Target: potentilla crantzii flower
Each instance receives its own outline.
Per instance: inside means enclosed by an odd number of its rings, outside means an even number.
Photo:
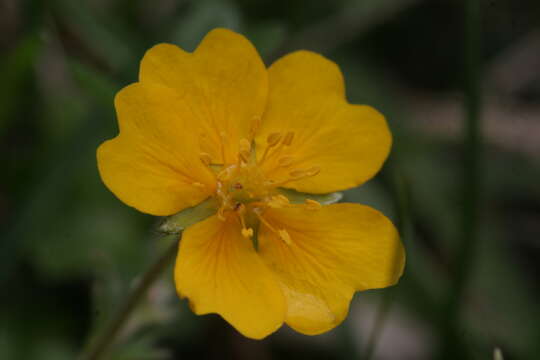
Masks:
[[[396,283],[403,270],[405,254],[393,224],[378,211],[358,204],[344,203],[327,205],[317,201],[321,195],[308,196],[300,193],[326,194],[358,186],[372,177],[381,167],[391,148],[391,136],[384,117],[370,106],[347,104],[342,74],[336,64],[315,53],[301,50],[284,56],[267,69],[252,44],[241,35],[225,29],[217,29],[210,32],[192,54],[173,45],[159,44],[148,51],[141,62],[139,81],[122,89],[115,98],[120,134],[99,147],[97,156],[100,173],[105,184],[123,202],[145,213],[162,216],[174,215],[184,210],[195,211],[200,203],[213,212],[183,231],[175,269],[175,281],[179,296],[188,298],[193,311],[198,314],[218,313],[244,335],[253,338],[263,338],[278,329],[283,323],[304,334],[318,334],[330,330],[344,320],[354,291],[386,287]]]

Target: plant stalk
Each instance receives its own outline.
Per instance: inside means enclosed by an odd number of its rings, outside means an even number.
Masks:
[[[460,339],[460,331],[459,326],[460,310],[463,305],[477,250],[481,185],[482,142],[481,131],[481,0],[468,0],[463,2],[465,19],[464,79],[464,108],[465,114],[463,128],[464,150],[463,201],[463,208],[461,220],[461,234],[453,264],[453,274],[450,285],[447,303],[443,313],[443,346],[442,353],[444,358],[451,358],[453,352],[458,351],[459,344],[463,345],[463,339]]]
[[[118,310],[116,314],[102,332],[99,333],[95,338],[90,340],[85,348],[79,357],[79,360],[98,360],[104,355],[114,342],[120,332],[128,320],[130,316],[136,307],[144,297],[147,291],[167,266],[171,263],[175,256],[177,251],[177,241],[174,241],[169,247],[149,268],[144,274],[131,293]]]

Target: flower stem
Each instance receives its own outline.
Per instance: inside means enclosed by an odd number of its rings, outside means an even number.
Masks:
[[[158,278],[162,272],[173,260],[177,251],[177,242],[174,241],[169,247],[149,268],[142,276],[142,277],[126,300],[120,307],[115,315],[107,326],[93,339],[89,341],[80,355],[78,360],[97,360],[102,357],[113,343],[120,331],[128,320],[133,311],[144,296],[149,288]]]
[[[481,185],[481,152],[482,148],[481,133],[481,65],[481,0],[468,0],[463,2],[465,19],[464,80],[464,108],[465,112],[464,123],[464,151],[463,208],[461,222],[461,235],[453,265],[453,277],[450,284],[447,304],[443,312],[443,358],[452,358],[453,351],[459,346],[459,315],[461,304],[463,303],[476,252],[478,237],[479,209]]]
[[[480,0],[469,0],[465,3],[466,37],[465,62],[465,101],[464,105],[466,114],[464,121],[464,144],[465,152],[464,167],[463,200],[464,207],[462,215],[462,232],[457,255],[453,288],[453,293],[457,301],[461,300],[465,291],[476,249],[478,224],[478,215],[480,187],[480,156],[481,148],[480,115],[481,98],[480,91],[480,37],[481,25],[480,21],[481,5]]]

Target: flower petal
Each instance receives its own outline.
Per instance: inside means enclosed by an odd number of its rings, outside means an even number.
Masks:
[[[277,230],[285,229],[290,238],[286,243],[267,227],[263,226],[259,231],[259,253],[281,282],[287,300],[288,310],[285,322],[297,331],[307,334],[318,334],[329,330],[338,325],[346,316],[350,301],[355,291],[385,287],[395,284],[403,272],[405,254],[397,232],[391,222],[378,211],[363,205],[343,203],[324,206],[319,210],[307,210],[301,205],[278,209],[268,209],[264,214],[265,219]]]
[[[233,163],[237,161],[238,147],[241,138],[251,138],[250,132],[262,115],[266,102],[268,83],[266,68],[253,45],[243,36],[226,29],[215,29],[206,35],[194,53],[186,52],[172,44],[159,44],[150,49],[143,58],[140,69],[140,81],[144,83],[159,83],[170,87],[176,91],[191,104],[191,113],[185,114],[198,128],[202,150],[211,155],[214,163]]]
[[[224,221],[219,220],[216,215],[188,228],[182,236],[175,269],[175,280],[178,292],[183,297],[187,297],[193,310],[197,314],[217,313],[244,335],[251,338],[260,339],[277,330],[283,322],[285,315],[285,300],[279,284],[256,253],[250,240],[241,236],[241,229],[237,219],[230,216]]]
[[[209,196],[215,188],[215,178],[211,171],[199,159],[197,150],[198,146],[189,131],[185,131],[186,119],[182,117],[185,105],[177,94],[166,87],[157,85],[136,83],[126,87],[117,94],[115,102],[120,131],[117,137],[100,145],[97,152],[98,167],[102,179],[109,189],[123,202],[143,212],[155,215],[171,215],[187,207],[194,206]]]
[[[268,105],[262,121],[262,125],[256,137],[258,159],[265,150],[267,137],[271,134],[293,132],[294,136],[291,146],[283,146],[270,153],[263,167],[268,176],[278,182],[288,179],[291,170],[304,170],[316,167],[322,169],[318,175],[286,183],[284,187],[310,193],[326,193],[338,191],[357,186],[371,178],[381,167],[388,155],[391,145],[391,136],[384,117],[370,106],[352,105],[345,100],[344,81],[337,65],[320,55],[306,51],[298,51],[280,59],[269,68],[269,86]],[[280,166],[279,160],[290,156],[287,166]]]

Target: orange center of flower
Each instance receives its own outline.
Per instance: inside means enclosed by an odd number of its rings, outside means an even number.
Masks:
[[[215,196],[219,202],[218,217],[224,221],[231,214],[236,217],[241,225],[243,237],[250,238],[254,236],[254,230],[261,224],[276,234],[287,244],[291,244],[291,238],[287,231],[275,226],[263,215],[268,208],[279,208],[291,206],[288,198],[279,192],[278,188],[290,182],[317,175],[321,169],[317,167],[306,169],[290,169],[288,179],[278,182],[268,179],[261,170],[261,166],[269,156],[279,156],[281,148],[291,146],[295,133],[289,132],[284,135],[277,133],[270,134],[267,139],[267,147],[258,161],[251,147],[251,143],[246,139],[240,140],[237,164],[223,165],[216,175],[217,183]],[[287,168],[294,162],[294,157],[286,155],[278,158],[278,165]],[[305,205],[307,209],[320,209],[320,204],[312,200],[306,200]],[[201,160],[209,167],[211,160],[209,154],[201,153]]]

